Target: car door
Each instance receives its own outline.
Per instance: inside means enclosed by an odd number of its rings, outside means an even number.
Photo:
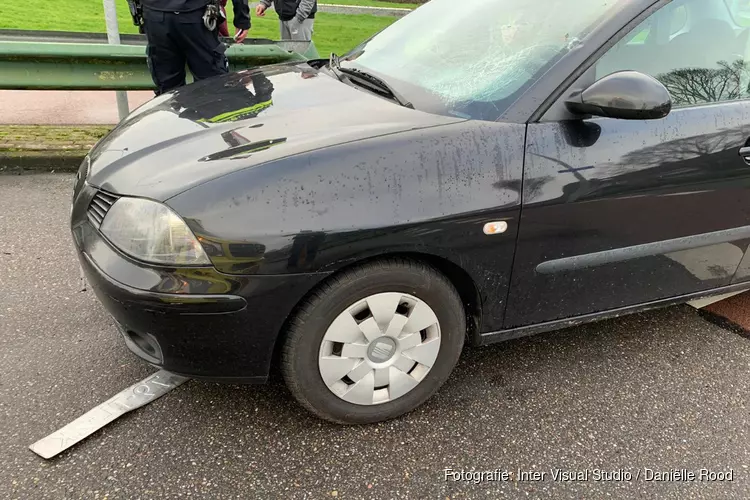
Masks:
[[[522,215],[504,328],[512,328],[605,311],[729,285],[750,243],[750,167],[738,151],[750,142],[750,91],[746,55],[748,32],[735,22],[723,0],[678,0],[665,4],[619,41],[586,71],[537,123],[529,123],[525,158]],[[670,116],[657,120],[577,119],[564,109],[563,99],[608,74],[622,70],[634,70],[653,75],[667,87],[674,101]]]

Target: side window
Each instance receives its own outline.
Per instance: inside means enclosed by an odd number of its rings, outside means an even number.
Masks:
[[[660,80],[669,90],[676,108],[733,100],[750,99],[750,62],[747,57],[750,30],[737,22],[738,9],[732,10],[733,2],[750,7],[750,2],[734,0],[675,0],[653,14],[621,40],[598,61],[596,67],[597,79],[617,71],[632,70],[643,72]]]
[[[677,35],[686,27],[687,21],[687,11],[686,6],[682,5],[672,10],[670,17],[670,36],[672,37]],[[640,45],[645,44],[651,31],[651,23],[649,22],[646,26],[642,25],[630,35],[627,42],[624,42],[628,45]]]

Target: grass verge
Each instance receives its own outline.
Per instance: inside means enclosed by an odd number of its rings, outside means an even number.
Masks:
[[[109,131],[111,127],[101,126],[24,126],[2,125],[0,129],[0,172],[22,172],[26,170],[67,171],[76,171],[82,159],[99,139]]]
[[[66,0],[64,10],[72,15],[50,15],[55,7],[46,0],[27,0],[23,2],[9,2],[3,6],[0,18],[0,29],[19,29],[41,31],[47,30],[89,32],[106,32],[102,0]],[[398,18],[363,15],[351,15],[320,13],[316,16],[314,41],[321,56],[327,56],[332,52],[342,54],[354,47],[359,43],[394,22]],[[253,16],[250,37],[278,39],[279,35],[278,19],[275,13],[270,13],[262,18]],[[117,5],[119,27],[120,33],[138,33],[132,22],[125,0],[118,0]],[[360,4],[378,6],[409,7],[409,4],[390,4],[373,0],[344,0],[337,2],[332,3]],[[232,19],[231,2],[229,2],[229,19]]]
[[[0,130],[0,152],[16,152],[21,150],[36,151],[47,151],[88,150],[111,129],[106,126],[57,126],[35,125],[1,125]]]

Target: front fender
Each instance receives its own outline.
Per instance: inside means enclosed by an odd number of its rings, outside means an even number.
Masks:
[[[182,216],[200,239],[222,254],[206,249],[218,270],[231,274],[285,274],[335,271],[358,261],[384,254],[407,253],[431,254],[450,260],[472,277],[485,302],[497,305],[483,322],[488,328],[498,326],[506,296],[518,225],[525,126],[471,121],[390,135],[330,147],[238,171],[189,190],[167,201]],[[508,222],[509,230],[501,235],[488,236],[483,233],[484,223],[499,220]]]

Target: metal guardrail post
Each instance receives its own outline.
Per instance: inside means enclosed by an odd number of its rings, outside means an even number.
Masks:
[[[119,28],[117,18],[115,0],[103,0],[103,5],[104,9],[107,32],[108,43],[114,45],[120,45]],[[116,95],[119,119],[122,120],[129,115],[129,109],[127,93],[125,91],[117,90]]]

